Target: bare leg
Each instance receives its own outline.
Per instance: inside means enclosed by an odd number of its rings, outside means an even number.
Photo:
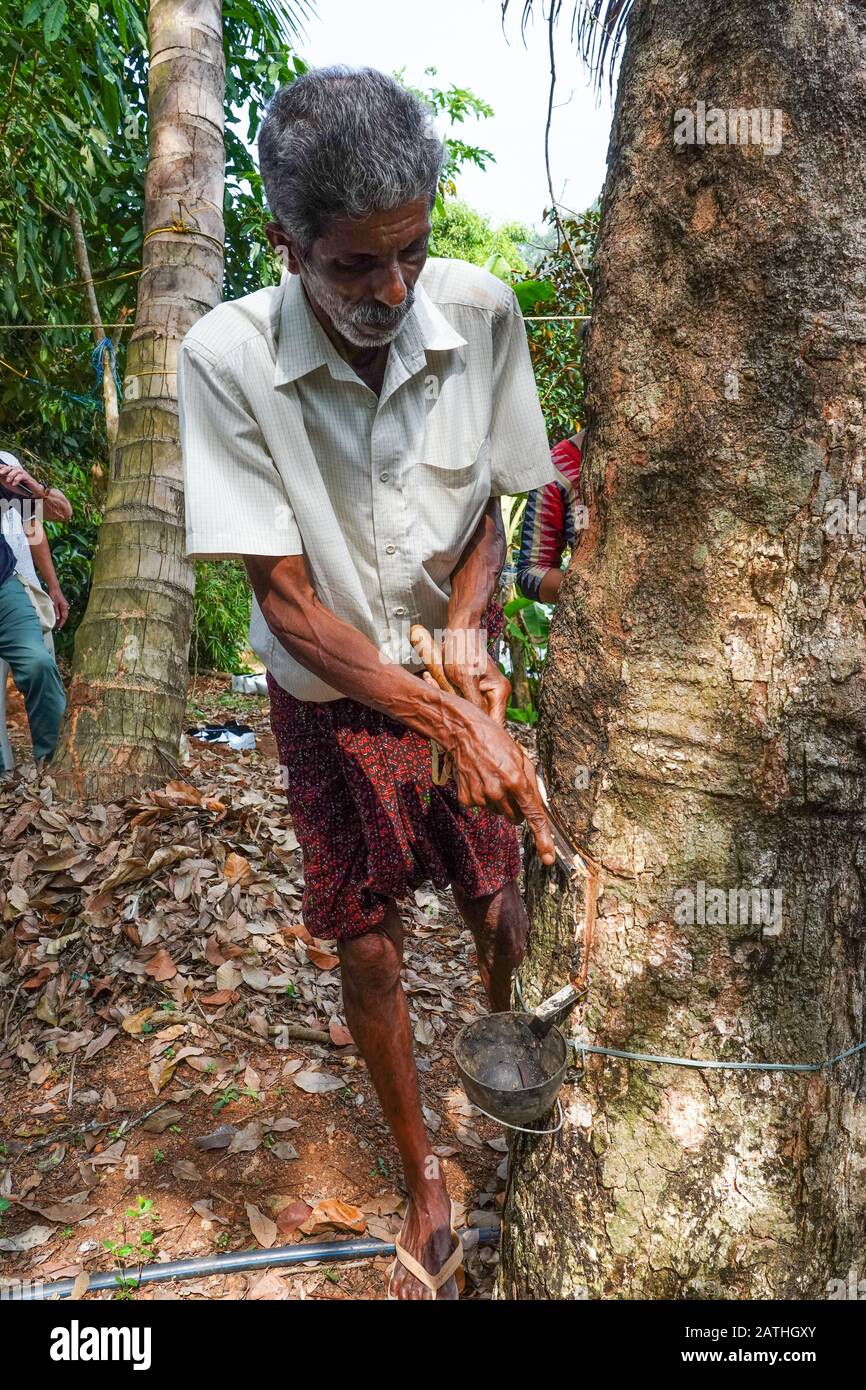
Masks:
[[[513,972],[525,957],[528,922],[526,910],[515,880],[493,894],[475,899],[470,898],[456,885],[452,885],[455,902],[465,923],[471,929],[475,942],[482,981],[492,1012],[505,1012],[511,1008],[511,981]]]
[[[413,1038],[406,1000],[400,980],[403,934],[398,911],[392,902],[381,929],[338,942],[347,1025],[365,1061],[402,1159],[409,1202],[401,1243],[432,1274],[439,1270],[450,1254],[454,1243],[450,1233],[450,1202],[438,1160],[432,1155],[422,1116],[414,1056]],[[390,1289],[399,1299],[427,1300],[434,1296],[398,1262]],[[441,1299],[455,1299],[458,1293],[453,1277],[438,1292]]]

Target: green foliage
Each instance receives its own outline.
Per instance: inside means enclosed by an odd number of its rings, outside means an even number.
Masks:
[[[107,324],[133,317],[143,245],[143,190],[148,151],[147,74],[147,0],[30,0],[25,6],[0,6],[0,68],[4,74],[0,124],[0,320],[19,324],[85,322],[87,313],[66,214],[68,201],[74,202],[82,218],[101,315]],[[84,612],[99,521],[99,480],[108,465],[101,401],[90,407],[77,399],[90,397],[95,381],[89,360],[93,343],[89,329],[39,332],[25,327],[0,332],[0,420],[6,448],[26,457],[26,466],[70,496],[75,512],[69,524],[47,526],[58,576],[72,607],[67,625],[55,638],[58,654],[70,655],[75,629]],[[245,142],[254,137],[261,111],[275,91],[305,67],[291,52],[299,17],[311,12],[303,0],[232,0],[224,19],[226,66],[226,250],[225,295],[235,298],[274,278],[262,230],[265,217],[263,194]],[[124,338],[118,333],[118,358],[123,375]]]
[[[249,585],[243,565],[234,561],[197,562],[196,569],[195,612],[190,664],[196,669],[210,669],[237,674],[249,669],[241,664],[241,654],[246,646],[251,604]]]
[[[512,669],[519,665],[525,676],[528,689],[529,703],[522,706],[508,705],[508,717],[532,725],[537,721],[537,697],[549,636],[551,610],[548,606],[515,594],[504,606],[506,630]]]
[[[547,213],[548,244],[529,277],[514,287],[524,313],[528,316],[588,315],[592,312],[589,279],[599,220],[599,209],[595,206],[578,216],[561,219],[562,237],[558,240],[553,214]],[[583,411],[584,383],[581,368],[582,346],[579,320],[528,322],[527,331],[540,399],[551,443],[573,435],[580,426]]]
[[[485,265],[495,273],[500,274],[502,266],[495,269],[488,263],[494,258],[503,263],[507,273],[527,274],[528,266],[522,250],[530,234],[524,226],[513,222],[494,229],[488,218],[461,200],[448,198],[436,207],[433,214],[430,255],[460,259],[478,265]]]
[[[404,81],[404,69],[399,69],[392,75],[403,85],[418,96],[448,121],[449,127],[462,122],[466,117],[489,118],[494,114],[492,107],[469,89],[452,85],[445,90],[431,83],[425,88],[415,87]],[[483,170],[489,161],[496,161],[491,151],[468,144],[450,133],[445,136],[446,158],[441,177],[436,204],[436,212],[444,210],[446,198],[456,196],[456,177],[463,165],[470,163]],[[437,67],[431,66],[425,69],[425,76],[433,77],[437,76]]]
[[[523,312],[529,319],[527,333],[540,401],[551,444],[574,434],[580,427],[583,406],[584,384],[581,368],[582,345],[580,320],[551,321],[550,316],[591,314],[589,275],[599,219],[597,206],[578,216],[560,219],[559,226],[550,211],[544,216],[548,226],[547,243],[529,275],[512,285]],[[537,721],[537,695],[548,641],[551,607],[518,596],[513,580],[525,499],[512,499],[504,516],[511,574],[510,601],[505,605],[509,676],[517,703],[509,706],[508,716],[531,725]]]
[[[143,245],[143,192],[148,153],[147,70],[147,0],[30,0],[22,6],[0,6],[0,69],[5,73],[0,117],[0,320],[23,327],[0,332],[0,422],[4,446],[26,458],[27,467],[68,494],[75,511],[69,524],[47,526],[58,576],[72,607],[67,625],[55,638],[59,655],[68,655],[86,604],[100,515],[100,480],[108,466],[101,406],[89,361],[92,339],[89,329],[36,332],[23,324],[85,322],[87,313],[66,214],[71,200],[82,217],[101,314],[106,325],[133,318]],[[226,77],[225,298],[235,298],[278,280],[281,268],[263,235],[268,214],[262,183],[249,150],[271,96],[307,67],[295,53],[299,22],[314,9],[303,0],[232,0],[223,14]],[[248,590],[237,565],[199,566],[193,660],[225,670],[236,670],[249,614]],[[466,88],[431,84],[421,93],[451,125],[471,116],[490,116],[491,108]],[[491,153],[451,137],[439,201],[453,194],[457,172],[468,161],[483,169]],[[123,376],[124,336],[117,332],[119,369]]]
[[[551,281],[539,279],[529,279],[519,283],[514,286],[516,297],[524,314],[544,314],[544,306],[555,303],[557,296],[556,287]]]
[[[45,524],[54,565],[61,588],[70,606],[70,614],[65,626],[54,634],[55,655],[71,660],[76,629],[85,610],[90,590],[92,571],[100,518],[88,503],[66,524]]]
[[[92,272],[103,321],[112,324],[133,313],[143,245],[143,191],[148,152],[147,73],[147,0],[53,0],[32,0],[17,17],[14,6],[0,9],[0,69],[10,73],[5,110],[0,118],[0,295],[3,316],[9,323],[82,322],[87,316],[66,215],[69,200],[79,209],[90,251]],[[224,212],[226,228],[225,297],[237,297],[274,278],[262,231],[265,214],[261,183],[246,146],[256,133],[261,112],[277,88],[306,67],[291,51],[297,12],[307,13],[307,5],[279,0],[234,0],[223,19],[226,66],[226,183]],[[77,407],[57,389],[85,396],[94,384],[88,356],[92,344],[88,330],[37,332],[23,330],[0,334],[0,355],[13,367],[0,367],[0,410],[6,420],[49,422],[60,433],[79,417]],[[43,392],[21,379],[25,375],[45,384]]]

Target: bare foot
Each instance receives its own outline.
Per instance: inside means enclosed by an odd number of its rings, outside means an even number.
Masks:
[[[425,1206],[411,1197],[399,1239],[401,1246],[432,1275],[436,1275],[456,1247],[451,1232],[451,1203],[444,1189],[439,1195],[425,1194]],[[400,1300],[457,1300],[459,1296],[454,1276],[447,1280],[436,1293],[427,1288],[397,1259],[389,1287],[390,1296]]]

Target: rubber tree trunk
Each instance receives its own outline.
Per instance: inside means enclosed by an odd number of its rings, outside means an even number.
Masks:
[[[88,608],[77,634],[67,722],[52,768],[63,794],[123,796],[172,775],[183,721],[195,570],[184,557],[184,518],[175,372],[178,345],[193,321],[220,301],[223,278],[224,103],[225,81],[220,0],[153,0],[149,13],[149,159],[145,188],[145,237],[135,325],[129,344],[117,442],[112,452],[105,515],[100,531]]]
[[[589,363],[589,434],[585,474],[592,524],[569,570],[556,614],[542,694],[541,755],[555,805],[604,874],[586,1008],[573,1030],[597,1046],[675,1056],[791,1063],[826,1059],[864,1037],[866,686],[863,537],[856,526],[866,443],[866,247],[863,106],[866,36],[862,7],[851,0],[738,0],[712,7],[699,0],[637,0],[620,80],[598,250]],[[829,1281],[866,1268],[866,1052],[813,1075],[702,1070],[590,1057],[586,1079],[563,1093],[567,1121],[556,1141],[519,1138],[507,1198],[499,1296],[511,1298],[827,1298]],[[530,1003],[563,981],[572,957],[572,901],[550,893],[537,863],[527,873],[535,940],[525,978]],[[781,149],[755,144],[674,144],[700,100],[710,108],[781,111]],[[766,890],[765,912],[729,899],[730,890]],[[587,767],[589,791],[574,789]]]

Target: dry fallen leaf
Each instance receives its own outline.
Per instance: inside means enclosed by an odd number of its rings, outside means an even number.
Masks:
[[[270,983],[270,973],[266,970],[259,967],[255,967],[242,964],[240,971],[242,980],[248,987],[257,991],[265,991]],[[217,973],[218,983],[221,972],[226,967],[222,967]]]
[[[133,1036],[137,1036],[141,1034],[144,1027],[156,1010],[154,1007],[147,1007],[133,1014],[129,1015],[122,1020],[121,1027],[128,1033]]]
[[[280,1141],[272,1146],[270,1152],[277,1158],[283,1161],[289,1161],[299,1159],[299,1152],[289,1143],[285,1141]]]
[[[55,1227],[44,1225],[33,1225],[16,1236],[0,1238],[0,1250],[18,1253],[27,1251],[44,1244],[54,1236]]]
[[[64,1224],[73,1224],[86,1218],[99,1208],[99,1203],[79,1200],[82,1194],[78,1194],[74,1197],[48,1205],[42,1206],[26,1203],[19,1203],[26,1209],[49,1220]]]
[[[168,1060],[164,1058],[158,1058],[148,1067],[148,1077],[156,1095],[169,1084],[177,1066],[176,1060]]]
[[[252,1233],[259,1244],[265,1248],[270,1248],[275,1244],[277,1235],[277,1225],[263,1214],[256,1206],[250,1203],[245,1203],[246,1211]]]
[[[282,1301],[289,1299],[289,1288],[285,1280],[279,1278],[277,1274],[272,1271],[267,1271],[252,1283],[246,1298],[251,1301],[271,1300]]]
[[[185,1181],[200,1181],[201,1175],[195,1164],[188,1160],[179,1160],[173,1164],[171,1169],[173,1176]]]
[[[369,1215],[387,1216],[397,1212],[405,1200],[401,1195],[395,1193],[381,1195],[372,1199],[364,1204],[362,1210]]]
[[[88,1045],[83,1055],[83,1060],[88,1061],[104,1049],[114,1038],[118,1033],[117,1027],[108,1027]]]
[[[144,1131],[160,1135],[172,1125],[182,1119],[182,1111],[166,1106],[144,1121],[141,1126]]]
[[[214,1131],[207,1135],[194,1138],[193,1143],[196,1148],[206,1151],[223,1149],[227,1148],[238,1131],[235,1126],[228,1124],[219,1125]]]
[[[332,1042],[335,1046],[342,1047],[352,1045],[354,1041],[350,1032],[336,1017],[332,1017],[329,1024],[329,1034]]]
[[[115,1142],[99,1153],[89,1155],[86,1162],[92,1166],[106,1166],[120,1162],[126,1146],[126,1141],[121,1139]]]
[[[239,996],[237,991],[230,989],[220,989],[211,994],[200,996],[200,1002],[204,1005],[210,1007],[216,1007],[237,1002]]]
[[[311,1214],[312,1208],[306,1203],[298,1199],[278,1197],[270,1202],[271,1207],[276,1213],[276,1222],[278,1230],[281,1235],[288,1235],[299,1229]]]
[[[245,1128],[232,1135],[228,1149],[228,1153],[253,1152],[261,1146],[263,1132],[262,1125],[259,1120],[254,1120]]]
[[[307,1235],[326,1229],[351,1232],[357,1234],[363,1234],[366,1228],[366,1215],[361,1209],[338,1199],[325,1199],[317,1204],[310,1215],[299,1228]]]
[[[435,1035],[427,1020],[419,1017],[414,1026],[414,1036],[417,1042],[423,1046],[430,1046],[435,1040]]]
[[[237,883],[248,883],[253,876],[249,860],[231,851],[226,857],[223,871],[226,881],[233,886]]]
[[[100,891],[105,892],[111,889],[137,881],[145,877],[147,873],[147,861],[137,857],[130,857],[116,863],[115,867],[99,885]]]
[[[93,1033],[89,1030],[79,1030],[81,1031],[67,1033],[58,1041],[57,1046],[58,1051],[68,1055],[93,1041]]]
[[[335,968],[339,963],[339,956],[328,952],[314,946],[307,945],[307,953],[312,963],[322,970],[329,970]]]
[[[217,967],[225,963],[226,957],[221,950],[216,938],[211,936],[207,940],[205,951],[205,956],[209,963]]]
[[[322,1094],[342,1088],[345,1083],[339,1078],[325,1072],[302,1071],[295,1074],[292,1078],[296,1086],[303,1091],[310,1094]]]
[[[210,1198],[205,1198],[195,1201],[192,1205],[192,1210],[204,1220],[221,1224],[228,1224],[228,1219],[217,1214],[213,1211]]]
[[[242,980],[241,971],[231,961],[227,961],[216,970],[215,978],[218,990],[226,990],[233,991],[240,985]]]
[[[146,973],[159,982],[173,978],[177,973],[177,967],[166,949],[162,948],[151,958],[145,968]]]

